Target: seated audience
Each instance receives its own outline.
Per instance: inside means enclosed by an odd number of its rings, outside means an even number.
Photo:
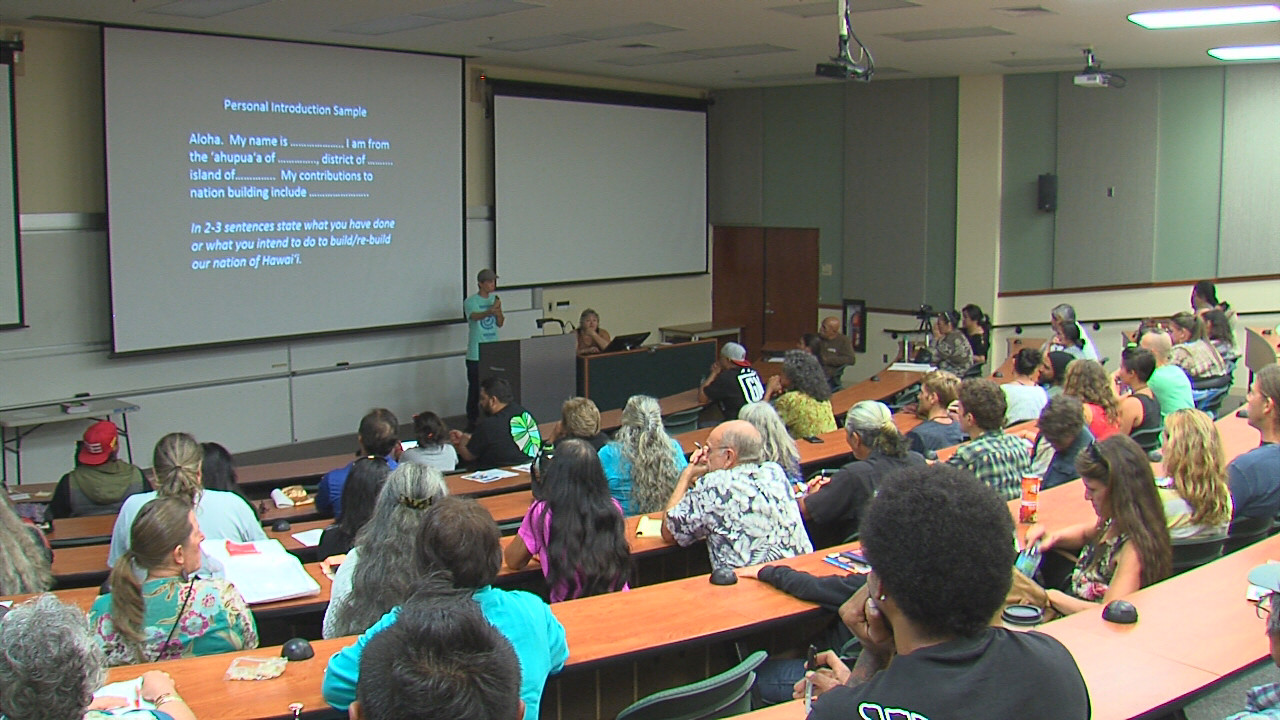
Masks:
[[[1124,435],[1115,435],[1091,445],[1077,457],[1077,469],[1083,480],[1086,498],[1093,506],[1098,521],[1050,531],[1042,525],[1034,525],[1027,531],[1026,546],[1037,544],[1042,552],[1054,549],[1081,552],[1070,580],[1070,594],[1057,589],[1047,589],[1049,602],[1056,611],[1067,614],[1093,609],[1167,577],[1171,569],[1171,547],[1161,502],[1157,493],[1150,464],[1145,454],[1132,439]]]
[[[258,511],[248,499],[239,485],[234,458],[224,446],[213,442],[201,443],[203,454],[201,466],[201,481],[206,490],[212,490],[232,492],[245,500],[258,517]]]
[[[820,323],[816,353],[831,390],[834,391],[840,388],[842,375],[845,368],[856,364],[856,355],[849,337],[841,333],[840,318],[833,316],[827,316]],[[733,416],[726,416],[728,420]]]
[[[1044,353],[1040,369],[1039,380],[1050,398],[1060,395],[1065,381],[1067,367],[1075,358],[1068,353],[1058,350]]]
[[[1260,446],[1232,460],[1228,467],[1228,479],[1236,517],[1258,517],[1273,518],[1280,514],[1280,365],[1268,365],[1256,373],[1246,399],[1247,421],[1250,426],[1259,430],[1261,437]]]
[[[952,419],[947,410],[957,399],[961,381],[955,374],[938,370],[927,372],[921,381],[916,413],[922,422],[905,435],[911,450],[921,454],[960,444],[964,438],[960,424]]]
[[[1166,420],[1165,429],[1166,440],[1163,445],[1163,467],[1168,476],[1156,479],[1171,540],[1198,539],[1226,535],[1232,516],[1232,502],[1226,474],[1226,462],[1220,436],[1210,417],[1201,410],[1184,409],[1173,412]]]
[[[910,469],[886,482],[871,504],[862,525],[862,550],[873,569],[864,585],[840,609],[841,617],[861,642],[863,650],[851,669],[829,651],[817,655],[822,669],[810,676],[817,696],[810,720],[856,718],[1036,718],[1042,720],[1084,720],[1092,715],[1087,688],[1071,654],[1058,640],[1038,632],[1020,632],[990,625],[1010,589],[1014,552],[1009,539],[1015,529],[1007,507],[991,489],[976,482],[968,473],[938,465]],[[796,697],[803,697],[805,682],[796,684]]]
[[[964,381],[959,388],[957,413],[963,430],[972,440],[959,446],[947,463],[967,470],[1007,500],[1020,496],[1022,476],[1030,470],[1030,449],[1027,441],[1019,436],[1003,433],[1003,422],[1006,412],[1005,395],[998,385],[986,378],[971,378]]]
[[[1179,367],[1171,363],[1172,340],[1168,334],[1158,329],[1142,333],[1139,342],[1141,347],[1150,351],[1155,358],[1156,367],[1147,382],[1155,397],[1160,404],[1162,419],[1175,410],[1194,407],[1191,383],[1186,373]]]
[[[148,502],[138,513],[132,525],[130,546],[113,567],[108,583],[111,591],[95,600],[89,614],[89,625],[112,666],[151,662],[255,648],[259,642],[254,617],[238,591],[225,580],[193,577],[201,565],[200,543],[204,538],[192,507],[176,497],[162,497]],[[136,571],[145,571],[145,579],[139,583]]]
[[[180,696],[170,675],[160,669],[142,673],[138,687],[138,698],[154,706],[155,710],[131,709],[130,700],[122,697],[93,697],[107,680],[107,664],[101,648],[91,639],[82,610],[74,606],[61,603],[55,596],[46,594],[13,607],[0,623],[0,716],[12,720],[106,720],[111,717],[132,720],[195,720],[195,716]]]
[[[1218,352],[1205,336],[1203,321],[1200,317],[1188,312],[1180,312],[1170,318],[1171,326],[1170,334],[1174,344],[1170,356],[1171,362],[1182,369],[1192,381],[1218,377],[1227,374],[1228,370],[1226,363]]]
[[[712,366],[709,374],[699,387],[699,402],[715,403],[720,410],[724,419],[733,419],[738,417],[740,411],[744,405],[760,401],[764,398],[765,388],[760,376],[747,360],[746,349],[736,342],[727,342],[721,349],[718,359]]]
[[[139,468],[118,458],[119,441],[117,427],[112,421],[104,420],[93,423],[84,433],[82,441],[78,442],[74,469],[63,476],[57,484],[49,504],[49,512],[53,518],[60,518],[116,514],[127,497],[151,489]]]
[[[1067,368],[1063,394],[1075,397],[1080,400],[1083,406],[1086,425],[1097,441],[1121,432],[1119,416],[1119,404],[1111,383],[1103,367],[1096,361],[1085,359],[1073,361]]]
[[[416,576],[410,564],[405,562],[405,548],[410,546],[425,518],[425,511],[448,494],[448,488],[438,470],[411,463],[400,465],[388,475],[378,496],[373,515],[357,534],[355,545],[342,561],[333,580],[329,603],[325,612],[322,629],[325,638],[362,633],[391,609],[409,597]]]
[[[604,351],[609,345],[612,339],[610,334],[605,330],[599,327],[599,315],[595,310],[588,308],[582,311],[576,332],[577,338],[577,354],[582,355],[597,354]]]
[[[357,460],[353,465],[343,489],[343,514],[341,519],[323,531],[316,549],[316,557],[323,559],[336,555],[346,555],[353,547],[359,531],[369,520],[373,513],[381,489],[391,470],[385,458],[371,455]]]
[[[958,328],[960,319],[959,313],[953,310],[948,310],[935,316],[933,328],[934,343],[933,352],[933,363],[938,369],[962,376],[974,365],[973,351],[968,339]]]
[[[1066,350],[1074,345],[1078,348],[1081,358],[1096,360],[1100,359],[1094,344],[1082,326],[1078,323],[1075,310],[1070,304],[1062,303],[1051,309],[1050,324],[1055,336],[1046,342],[1041,349],[1042,353],[1048,353],[1053,351]],[[1074,341],[1078,336],[1078,344]]]
[[[785,355],[780,373],[770,378],[767,385],[765,400],[772,402],[793,438],[803,438],[815,436],[835,430],[836,425],[830,400],[831,391],[816,357],[797,350],[790,350]]]
[[[804,351],[816,357],[820,354],[820,345],[821,337],[815,333],[803,333],[798,342],[796,349]]]
[[[922,456],[908,449],[907,441],[898,431],[889,408],[878,401],[862,401],[853,406],[846,415],[845,425],[847,442],[855,459],[830,477],[819,476],[810,481],[807,494],[798,499],[801,514],[806,520],[811,539],[816,547],[829,547],[849,540],[857,534],[860,521],[867,504],[876,493],[884,478],[908,467],[925,464]]]
[[[1236,362],[1240,356],[1235,344],[1235,339],[1230,320],[1222,310],[1213,309],[1204,312],[1202,316],[1205,326],[1206,338],[1230,368]]]
[[[1193,287],[1191,298],[1192,311],[1201,315],[1215,309],[1225,313],[1231,312],[1229,303],[1219,301],[1216,292],[1216,284],[1210,280],[1200,280]]]
[[[449,442],[449,431],[442,419],[435,412],[423,411],[413,416],[414,434],[418,444],[414,447],[403,451],[398,462],[412,462],[439,470],[444,474],[456,470],[458,460],[457,451]],[[389,469],[395,469],[390,464]]]
[[[480,405],[483,415],[472,435],[455,430],[450,432],[450,441],[461,458],[480,470],[526,463],[536,455],[541,445],[541,435],[536,421],[528,411],[514,402],[514,396],[509,382],[499,377],[488,377],[480,383]]]
[[[609,442],[609,437],[601,431],[601,414],[593,400],[583,397],[571,397],[562,404],[561,418],[553,428],[549,441],[553,446],[563,440],[575,438],[585,440],[595,448],[597,452]]]
[[[454,589],[468,592],[485,617],[511,644],[518,658],[521,671],[520,695],[525,707],[525,720],[537,720],[542,693],[548,676],[561,670],[568,656],[564,629],[545,602],[528,592],[498,589],[492,586],[503,563],[499,529],[487,511],[471,499],[444,497],[429,508],[417,536],[411,574],[426,579],[421,594],[437,594],[431,586],[443,582],[451,583]],[[362,653],[371,639],[396,623],[406,596],[353,644],[330,658],[323,684],[325,701],[340,711],[346,711],[356,695]]]
[[[1150,351],[1140,347],[1125,349],[1122,353],[1120,368],[1114,374],[1113,389],[1118,383],[1129,390],[1120,396],[1118,402],[1118,426],[1120,432],[1131,435],[1142,432],[1148,432],[1161,427],[1162,421],[1159,403],[1148,383],[1155,370],[1155,357]],[[1139,442],[1145,451],[1159,446],[1159,438],[1153,438],[1145,442]]]
[[[625,589],[631,570],[631,558],[625,530],[625,522],[620,505],[612,498],[596,451],[585,440],[569,439],[557,444],[553,453],[540,454],[532,466],[534,499],[516,534],[503,553],[506,565],[514,570],[523,569],[536,557],[547,581],[551,603]]]
[[[1054,346],[1074,359],[1092,359],[1086,357],[1084,350],[1085,343],[1082,334],[1082,330],[1078,323],[1062,323],[1052,342]]]
[[[1015,355],[1013,368],[1014,378],[1000,385],[1006,396],[1006,407],[1005,426],[1038,417],[1041,411],[1048,402],[1048,393],[1038,384],[1039,372],[1042,361],[1042,355],[1039,350],[1032,348],[1023,348]]]
[[[767,402],[753,402],[743,407],[737,417],[752,424],[762,436],[762,462],[775,462],[781,467],[789,480],[799,482],[803,480],[799,451],[794,440],[789,434],[775,408]]]
[[[1053,449],[1052,457],[1042,475],[1041,491],[1066,483],[1079,477],[1075,462],[1080,452],[1094,442],[1094,438],[1085,426],[1082,404],[1076,397],[1061,395],[1050,400],[1040,415],[1038,423],[1040,434],[1036,441],[1036,453],[1038,457],[1042,441]]]
[[[666,433],[662,421],[660,405],[654,397],[636,395],[629,398],[621,414],[621,426],[612,441],[599,450],[598,455],[609,484],[610,493],[619,503],[625,516],[644,514],[661,510],[664,502],[674,488],[677,476],[688,463],[679,444]]]
[[[1260,597],[1257,607],[1258,614],[1266,616],[1266,632],[1269,640],[1271,661],[1280,666],[1280,574],[1272,564],[1266,564],[1252,569],[1247,577],[1250,583],[1265,588],[1268,592]],[[1228,716],[1225,720],[1273,720],[1280,715],[1280,682],[1272,682],[1253,687],[1246,692],[1246,710]]]
[[[519,661],[509,641],[488,622],[477,604],[468,597],[445,594],[422,599],[415,598],[402,608],[397,621],[368,641],[361,656],[355,696],[349,707],[349,720],[518,720],[525,715],[520,696],[521,675]]]
[[[157,498],[176,498],[194,509],[197,523],[206,537],[244,542],[267,539],[257,515],[243,498],[233,492],[205,489],[202,483],[203,447],[187,433],[171,433],[158,440],[153,453],[153,470],[157,490],[131,496],[123,504],[114,525],[108,557],[108,566],[114,567],[118,559],[128,551],[134,519],[144,505]]]
[[[51,568],[52,553],[48,549],[41,533],[35,526],[24,522],[16,513],[7,494],[0,494],[0,561],[0,596],[41,592],[50,589],[54,583]]]
[[[368,412],[361,420],[357,435],[357,456],[375,455],[384,458],[392,470],[399,463],[402,450],[398,437],[399,424],[395,414],[384,408],[377,408]],[[315,504],[318,512],[342,518],[342,490],[354,461],[323,475],[317,487]]]
[[[737,568],[811,552],[813,548],[803,529],[801,517],[789,482],[780,467],[773,463],[761,461],[762,439],[755,427],[742,419],[723,423],[712,430],[706,445],[693,453],[667,503],[662,532],[665,539],[687,546],[705,537],[713,568]]]
[[[975,304],[968,304],[961,309],[961,325],[964,333],[972,348],[973,360],[975,364],[985,364],[989,356],[991,324],[989,319],[979,306]]]

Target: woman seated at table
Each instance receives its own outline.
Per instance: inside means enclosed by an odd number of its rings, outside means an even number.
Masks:
[[[1088,691],[1073,656],[1058,640],[1038,632],[1021,632],[991,626],[1009,591],[1014,552],[1009,539],[1015,529],[1007,507],[997,494],[966,471],[942,464],[912,468],[887,479],[869,507],[862,526],[861,549],[872,568],[864,585],[839,608],[842,619],[861,642],[862,650],[852,669],[828,650],[815,658],[821,669],[794,685],[795,697],[802,698],[808,689],[819,695],[813,704],[810,720],[862,718],[1032,718],[1039,720],[1083,720],[1091,716]]]
[[[578,355],[596,354],[604,351],[611,342],[611,335],[599,326],[599,315],[595,310],[588,308],[582,311],[577,329],[577,351]]]
[[[369,520],[373,513],[380,492],[391,470],[385,458],[372,455],[355,460],[342,491],[343,515],[338,521],[323,531],[316,549],[316,557],[323,559],[336,555],[345,555],[352,549],[359,531]]]
[[[513,570],[523,569],[536,557],[546,578],[552,602],[612,592],[626,588],[631,569],[631,559],[621,507],[610,495],[597,453],[586,441],[570,438],[557,444],[553,454],[540,454],[532,466],[534,501],[525,515],[516,535],[504,550],[505,564]]]
[[[619,503],[625,516],[644,514],[662,510],[675,487],[678,476],[688,462],[678,442],[667,434],[662,423],[661,408],[655,397],[636,395],[629,398],[621,414],[621,426],[614,439],[599,450],[598,455],[609,485],[610,493]]]
[[[107,664],[101,648],[91,637],[82,610],[47,594],[13,607],[0,622],[0,714],[9,720],[106,720],[110,718],[133,720],[195,720],[194,714],[178,694],[176,686],[169,674],[160,670],[147,671],[136,680],[138,699],[155,706],[155,710],[130,709],[132,700],[121,697],[93,697],[107,679]]]
[[[750,423],[760,432],[763,441],[761,461],[774,462],[781,467],[789,480],[796,482],[803,480],[798,449],[794,440],[789,434],[785,425],[774,407],[765,401],[744,404],[737,417]]]
[[[7,495],[0,496],[0,595],[9,595],[41,592],[52,587],[53,579],[51,568],[52,553],[46,545],[38,528],[23,521],[17,514]]]
[[[1051,341],[1051,346],[1058,351],[1063,352],[1075,359],[1086,358],[1086,354],[1084,350],[1085,342],[1078,323],[1068,322],[1061,324],[1054,337]]]
[[[553,445],[564,439],[576,438],[584,440],[591,444],[597,452],[609,442],[609,437],[601,431],[601,415],[595,403],[587,397],[571,397],[562,404],[561,420],[554,427],[548,440]]]
[[[1119,403],[1105,370],[1096,360],[1078,359],[1070,363],[1066,370],[1062,393],[1078,398],[1083,403],[1086,426],[1096,440],[1102,440],[1121,432],[1119,416]]]
[[[1210,280],[1201,280],[1194,284],[1191,297],[1191,306],[1194,313],[1202,315],[1211,310],[1216,309],[1226,313],[1231,312],[1229,303],[1219,301],[1216,292],[1216,284]]]
[[[548,675],[561,671],[568,656],[564,628],[541,599],[530,593],[493,587],[502,563],[500,531],[489,513],[469,498],[444,497],[427,510],[416,539],[412,559],[407,559],[413,575],[421,579],[413,592],[393,608],[354,643],[330,658],[323,682],[323,697],[333,707],[345,713],[355,698],[363,649],[373,636],[396,622],[404,603],[406,612],[412,612],[413,599],[452,592],[469,593],[489,622],[510,641],[520,663],[520,696],[525,705],[525,720],[538,720],[540,702]],[[616,621],[626,622],[625,616]]]
[[[962,377],[974,364],[973,350],[966,336],[958,328],[961,316],[954,309],[936,314],[933,329],[934,340],[933,363],[940,369]]]
[[[150,501],[140,509],[131,528],[129,548],[118,560],[109,577],[110,594],[97,597],[89,613],[89,623],[111,666],[167,660],[187,656],[214,654],[258,647],[258,637],[254,617],[238,591],[225,580],[193,577],[201,565],[200,542],[204,539],[194,509],[176,497],[163,497]],[[140,583],[136,571],[145,572],[145,579]]]
[[[405,556],[425,519],[427,510],[448,494],[448,488],[439,470],[412,463],[402,463],[388,475],[379,492],[372,516],[356,535],[355,545],[345,557],[329,558],[328,565],[340,565],[333,579],[329,603],[323,619],[322,634],[326,638],[357,634],[365,631],[387,612],[408,598],[417,575]]]
[[[203,455],[201,466],[201,483],[206,490],[211,490],[231,492],[239,496],[248,503],[255,516],[259,515],[257,510],[247,498],[239,485],[234,458],[230,452],[223,446],[214,442],[205,442],[201,444]]]
[[[1048,401],[1048,394],[1038,383],[1039,370],[1043,359],[1040,350],[1032,348],[1023,348],[1015,355],[1013,367],[1014,377],[1009,381],[1000,385],[1006,397],[1007,407],[1005,419],[1005,426],[1037,418]]]
[[[1228,365],[1238,360],[1240,354],[1236,348],[1234,335],[1230,321],[1226,313],[1218,309],[1212,309],[1203,313],[1202,317],[1205,325],[1205,334],[1210,343]]]
[[[1231,520],[1233,508],[1227,480],[1225,455],[1219,433],[1208,414],[1198,410],[1186,408],[1174,411],[1165,420],[1165,440],[1162,447],[1163,463],[1167,476],[1156,480],[1171,540],[1199,539],[1226,534]]]
[[[1168,577],[1171,570],[1171,546],[1161,501],[1157,492],[1150,464],[1145,454],[1132,439],[1124,435],[1116,435],[1091,445],[1078,455],[1076,463],[1085,488],[1085,497],[1093,506],[1098,521],[1054,530],[1036,524],[1026,532],[1026,547],[1037,543],[1042,553],[1054,549],[1080,553],[1070,580],[1070,594],[1057,589],[1047,589],[1048,599],[1055,611],[1066,614],[1092,609]]]
[[[856,459],[829,477],[819,475],[810,481],[807,495],[798,499],[799,507],[808,527],[814,547],[827,547],[843,542],[856,535],[866,505],[877,492],[881,481],[887,476],[904,469],[926,463],[920,454],[910,451],[906,440],[898,431],[889,408],[878,401],[862,401],[853,406],[847,414],[845,423],[847,443]]]
[[[1170,318],[1170,334],[1174,344],[1170,356],[1170,362],[1183,369],[1192,381],[1217,377],[1227,374],[1228,370],[1226,362],[1212,344],[1206,339],[1203,320],[1197,315],[1187,312],[1180,312]]]
[[[974,364],[984,364],[989,357],[991,322],[980,307],[975,304],[968,304],[961,309],[961,327],[972,349]]]
[[[764,400],[772,402],[792,438],[807,438],[836,430],[836,425],[831,404],[831,389],[819,362],[815,356],[800,350],[788,350],[785,355],[780,373],[769,378]]]
[[[156,490],[131,496],[124,503],[114,525],[107,564],[113,568],[117,561],[129,548],[131,528],[138,513],[145,504],[157,498],[175,498],[194,508],[198,523],[206,537],[244,542],[267,539],[257,515],[244,499],[233,492],[207,489],[203,485],[203,447],[188,433],[171,433],[158,440],[153,453],[153,468]]]
[[[1121,392],[1120,384],[1128,389],[1118,398],[1118,423],[1120,432],[1130,435],[1147,432],[1152,433],[1162,425],[1162,415],[1158,401],[1147,384],[1156,367],[1155,354],[1144,348],[1125,348],[1122,353],[1121,366],[1115,373],[1115,381],[1111,384],[1117,392]],[[1147,451],[1159,446],[1159,438],[1153,438],[1142,444]]]
[[[923,421],[905,435],[911,450],[921,454],[956,445],[964,440],[964,434],[959,423],[949,415],[948,408],[957,401],[961,381],[954,373],[938,370],[927,372],[921,382],[916,414]]]
[[[414,433],[417,440],[417,446],[404,451],[397,462],[410,462],[435,468],[443,472],[451,472],[456,469],[458,461],[456,449],[450,444],[448,428],[436,413],[429,411],[423,411],[413,416]],[[343,507],[345,513],[345,501]]]

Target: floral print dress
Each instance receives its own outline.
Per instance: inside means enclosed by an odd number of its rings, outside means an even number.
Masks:
[[[1101,540],[1084,548],[1081,553],[1071,576],[1070,587],[1072,594],[1079,598],[1093,602],[1101,601],[1105,595],[1116,570],[1119,552],[1127,541],[1127,535],[1120,534],[1113,538]],[[1100,537],[1105,538],[1110,528],[1110,520],[1102,528]]]
[[[89,617],[91,629],[112,666],[257,648],[258,636],[253,615],[235,587],[223,580],[196,579],[186,582],[176,577],[146,579],[142,585],[142,595],[145,608],[142,631],[143,639],[142,657],[136,657],[129,644],[114,626],[111,613],[111,594],[100,596],[93,604]]]

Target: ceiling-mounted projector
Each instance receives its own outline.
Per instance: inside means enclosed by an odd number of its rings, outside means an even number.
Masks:
[[[815,68],[815,76],[844,80],[856,80],[868,83],[875,71],[874,61],[869,51],[852,31],[847,0],[837,0],[837,14],[840,25],[838,37],[838,51],[836,56],[832,57],[830,62],[818,63]],[[850,37],[860,48],[859,58],[855,60],[850,51]]]
[[[1088,88],[1121,88],[1125,86],[1126,82],[1125,78],[1119,74],[1102,70],[1101,63],[1097,61],[1092,48],[1083,49],[1086,63],[1084,69],[1073,77],[1074,86]]]

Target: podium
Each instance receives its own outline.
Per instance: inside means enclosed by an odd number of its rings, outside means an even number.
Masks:
[[[484,343],[479,344],[480,380],[499,376],[510,383],[517,403],[529,411],[538,422],[559,420],[563,402],[576,394],[576,335],[570,333]]]

